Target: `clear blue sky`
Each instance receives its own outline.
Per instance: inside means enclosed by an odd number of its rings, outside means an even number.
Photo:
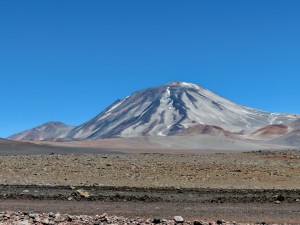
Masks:
[[[171,0],[128,1],[118,0],[42,0],[0,1],[0,100],[1,104],[0,119],[0,137],[5,137],[9,135],[38,125],[48,121],[61,121],[71,125],[79,125],[97,114],[117,99],[122,98],[139,89],[163,84],[175,80],[190,82],[198,84],[240,104],[268,111],[300,113],[300,0],[253,0],[249,1],[233,0],[197,0],[193,1]]]

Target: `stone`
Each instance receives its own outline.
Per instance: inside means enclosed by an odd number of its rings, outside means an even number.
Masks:
[[[98,217],[103,218],[109,217],[108,216],[108,214],[107,213],[103,213]]]
[[[203,225],[203,223],[199,221],[194,221],[193,225]]]
[[[66,217],[61,215],[60,213],[56,213],[55,216],[54,221],[57,222],[64,222],[66,219]]]
[[[25,221],[21,221],[17,223],[15,224],[17,225],[30,225],[29,221],[27,220],[23,220]]]
[[[38,215],[36,213],[30,212],[28,214],[29,218],[35,219]]]
[[[106,213],[104,213],[99,216],[101,222],[107,222],[108,220],[108,214]]]
[[[281,204],[281,201],[277,200],[273,203],[277,204]]]
[[[285,200],[285,197],[281,195],[278,195],[276,199],[276,200],[281,201],[281,202]]]
[[[88,198],[90,197],[90,193],[82,189],[78,189],[77,191],[76,189],[76,193],[80,195],[81,197]]]
[[[9,219],[11,216],[10,214],[6,213],[5,215],[4,213],[4,217]]]
[[[68,222],[72,222],[74,218],[73,216],[67,215],[66,214],[66,219]]]
[[[42,221],[42,223],[48,225],[50,221],[49,220],[48,218],[44,218]]]
[[[184,221],[183,217],[179,216],[174,216],[174,221],[177,223],[183,223]]]
[[[40,223],[42,221],[40,217],[36,217],[34,220],[35,223]]]
[[[153,219],[152,223],[157,224],[158,224],[162,222],[160,218],[158,217],[157,217]]]

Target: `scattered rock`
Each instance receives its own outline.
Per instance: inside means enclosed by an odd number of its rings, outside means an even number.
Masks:
[[[158,217],[152,219],[132,218],[131,219],[122,217],[112,216],[109,217],[107,213],[104,213],[99,216],[78,215],[76,216],[66,214],[62,214],[58,213],[54,214],[53,212],[49,213],[18,212],[8,211],[4,212],[0,212],[0,225],[34,225],[32,224],[41,225],[72,225],[76,224],[105,225],[109,224],[112,225],[125,224],[142,225],[159,224],[172,225],[176,224],[199,225],[215,225],[219,224],[224,225],[228,225],[232,224],[239,225],[251,225],[247,223],[226,222],[222,220],[219,220],[215,222],[201,222],[197,220],[191,221],[186,221],[180,216],[174,216],[174,222],[171,220],[162,219]],[[257,222],[256,225],[267,225],[267,223],[263,222]],[[35,217],[35,219],[32,218]]]
[[[60,213],[56,213],[54,219],[55,222],[64,222],[65,220],[65,219]]]
[[[38,214],[31,212],[28,213],[29,218],[34,219],[38,217]]]
[[[34,220],[35,223],[40,223],[41,222],[41,218],[40,217],[36,217]]]
[[[276,199],[277,200],[281,202],[285,200],[285,197],[281,195],[278,195]]]
[[[183,223],[184,221],[184,219],[180,216],[174,216],[174,221],[177,223]]]
[[[167,223],[167,220],[166,219],[162,219],[161,222],[162,223]]]
[[[50,222],[48,218],[44,218],[42,221],[43,224],[49,225],[49,221]]]
[[[4,213],[4,217],[9,219],[11,216],[10,214],[6,213],[5,215]]]
[[[99,216],[100,217],[100,221],[103,222],[107,222],[108,220],[108,214],[106,213],[104,213]]]
[[[68,215],[66,215],[66,219],[68,222],[72,222],[74,219],[72,216]]]
[[[88,198],[90,197],[90,193],[89,192],[84,190],[85,189],[78,189],[77,191],[76,189],[76,193],[80,195],[81,197]]]
[[[29,221],[28,220],[24,220],[24,221],[17,222],[16,225],[30,225]]]
[[[162,222],[160,218],[158,217],[157,217],[153,219],[152,223],[157,224],[158,224]]]

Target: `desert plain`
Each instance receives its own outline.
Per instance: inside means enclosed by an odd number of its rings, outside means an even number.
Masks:
[[[23,221],[33,224],[78,224],[150,224],[159,221],[166,224],[174,224],[173,216],[179,215],[183,217],[186,224],[210,224],[281,224],[300,224],[300,151],[296,149],[272,149],[272,146],[258,151],[250,150],[237,150],[203,149],[165,148],[155,145],[140,145],[137,140],[126,141],[114,140],[114,146],[111,141],[93,142],[29,142],[1,140],[0,157],[0,209],[3,213],[0,216],[2,224],[19,224]],[[55,221],[55,216],[51,217],[44,212],[54,212],[65,219]],[[67,215],[74,215],[73,222],[67,220]],[[30,217],[29,212],[36,213],[37,221],[34,216]],[[85,219],[79,219],[79,215],[86,215]]]

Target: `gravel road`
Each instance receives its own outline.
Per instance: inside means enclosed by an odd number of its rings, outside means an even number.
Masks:
[[[235,221],[239,223],[255,223],[263,220],[265,223],[288,224],[299,224],[300,218],[300,204],[296,203],[284,203],[280,204],[264,203],[225,203],[221,204],[203,203],[187,203],[147,202],[114,202],[92,201],[74,201],[52,200],[0,200],[0,210],[2,211],[7,210],[41,212],[56,212],[77,215],[99,215],[105,212],[110,215],[121,216],[129,218],[134,218],[139,217],[147,219],[157,217],[171,220],[174,215],[180,215],[187,220],[215,221],[220,220],[231,221]]]
[[[260,221],[264,221],[270,223],[278,223],[299,224],[300,218],[300,202],[298,198],[300,195],[300,190],[272,190],[208,189],[189,189],[167,188],[160,189],[154,188],[100,187],[68,187],[60,186],[56,187],[38,186],[0,186],[0,210],[44,212],[55,212],[79,215],[98,215],[105,212],[111,215],[133,218],[137,217],[148,218],[160,217],[161,218],[171,219],[173,215],[180,215],[189,220],[196,220],[213,221],[220,219],[227,221],[235,221],[241,223],[254,223]]]

